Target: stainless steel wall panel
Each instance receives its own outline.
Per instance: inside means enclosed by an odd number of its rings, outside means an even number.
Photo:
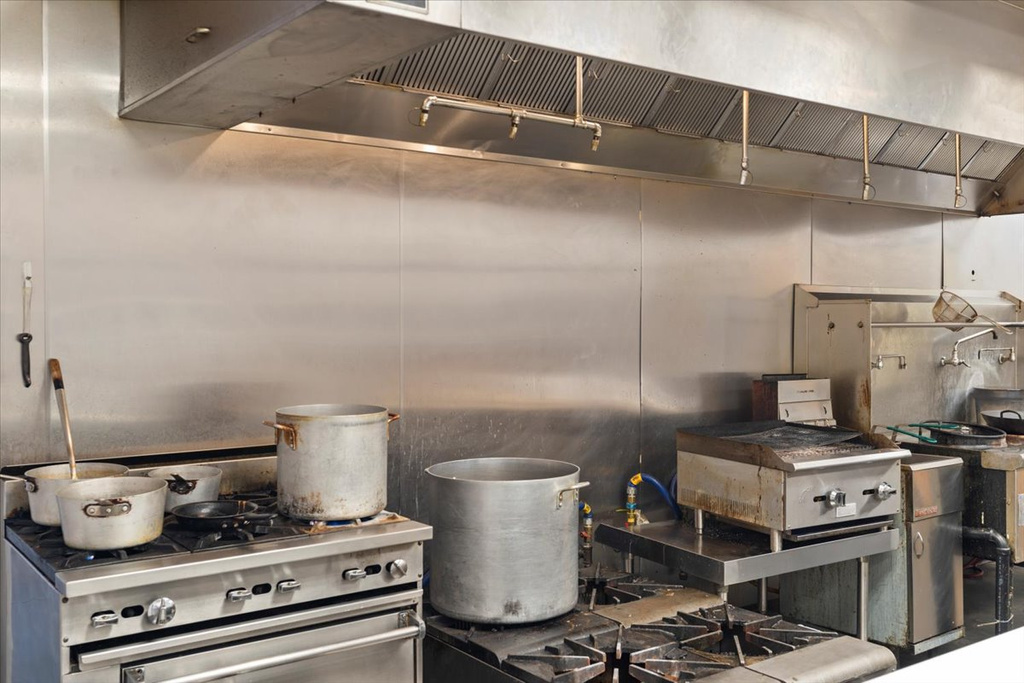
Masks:
[[[270,442],[273,434],[260,424],[276,407],[298,403],[353,402],[396,406],[399,396],[398,184],[399,158],[390,152],[125,121],[117,119],[117,3],[66,3],[48,4],[50,82],[49,115],[49,170],[46,219],[48,353],[61,359],[67,383],[75,443],[82,457]],[[51,453],[36,453],[19,460],[45,459],[63,450],[63,440],[54,422]]]
[[[766,372],[790,372],[792,285],[811,275],[811,200],[644,180],[643,185],[643,306],[641,328],[642,346],[643,444],[644,468],[668,479],[675,466],[675,431],[676,427],[751,419],[751,381]]]
[[[943,250],[943,286],[956,291],[969,289],[1004,290],[1020,297],[1024,295],[1024,214],[988,217],[942,216]]]
[[[639,343],[640,275],[639,180],[407,153],[404,174],[402,242],[403,413],[401,447],[401,508],[406,515],[430,517],[424,506],[422,469],[437,462],[468,457],[509,456],[554,458],[581,465],[581,479],[593,482],[582,494],[605,514],[621,497],[626,478],[636,470],[639,441]]]
[[[866,205],[814,200],[813,277],[812,284],[916,288],[938,288],[941,284],[942,233],[941,214],[911,211]]]
[[[0,464],[7,464],[11,457],[27,459],[44,456],[48,451],[47,428],[50,400],[46,354],[47,339],[44,316],[47,274],[44,261],[44,214],[43,209],[46,163],[43,144],[46,126],[46,93],[44,86],[43,4],[27,0],[0,3],[0,188],[0,373]],[[20,345],[16,338],[23,330],[22,263],[32,262],[33,286],[30,331],[34,340],[30,343],[32,387],[23,387],[20,367]]]

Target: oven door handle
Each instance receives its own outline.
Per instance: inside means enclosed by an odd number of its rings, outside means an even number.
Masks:
[[[263,670],[325,655],[413,638],[422,639],[425,635],[425,624],[415,611],[406,611],[398,614],[399,628],[381,633],[308,649],[232,665],[217,669],[165,680],[159,683],[207,683],[232,676]],[[144,665],[125,669],[124,681],[129,682],[136,680],[131,677],[142,673],[144,681]]]

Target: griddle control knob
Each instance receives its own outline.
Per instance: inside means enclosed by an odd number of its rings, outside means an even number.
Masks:
[[[408,563],[403,559],[396,559],[386,565],[386,569],[393,578],[398,579],[404,577],[408,572]]]
[[[875,494],[879,499],[884,501],[888,499],[897,492],[896,488],[886,482],[881,482],[878,486]]]
[[[146,613],[146,617],[149,622],[154,625],[164,625],[170,622],[174,617],[176,613],[176,606],[173,600],[167,597],[160,597],[153,601],[148,607]]]
[[[838,488],[829,491],[827,495],[827,501],[830,508],[834,508],[841,507],[846,505],[846,493]]]

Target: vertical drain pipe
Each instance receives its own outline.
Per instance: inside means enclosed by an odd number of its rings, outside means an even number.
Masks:
[[[857,626],[858,637],[863,641],[868,641],[868,607],[869,585],[869,566],[867,557],[860,557],[858,560],[858,603]]]
[[[995,617],[994,625],[996,635],[1009,631],[1012,620],[1011,610],[1012,590],[1012,566],[1011,559],[1012,551],[1005,538],[995,530],[964,527],[962,530],[965,549],[963,554],[995,561],[996,565]]]

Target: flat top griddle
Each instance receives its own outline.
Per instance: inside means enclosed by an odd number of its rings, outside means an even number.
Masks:
[[[898,459],[907,453],[882,435],[862,434],[854,430],[774,421],[760,421],[681,429],[677,430],[677,450],[722,458],[785,471],[844,466],[862,462]]]

